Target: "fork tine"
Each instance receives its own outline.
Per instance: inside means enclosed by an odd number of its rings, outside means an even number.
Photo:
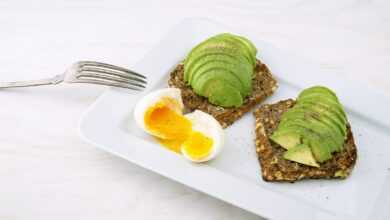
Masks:
[[[140,91],[145,87],[138,87],[130,84],[117,82],[107,81],[94,79],[90,78],[85,78],[87,79],[79,79],[72,82],[75,83],[80,83],[95,84],[104,85],[108,86],[119,87],[133,90]]]
[[[122,83],[127,84],[138,87],[145,88],[145,85],[143,85],[147,83],[134,82],[134,80],[130,79],[117,77],[103,74],[97,72],[87,71],[81,71],[76,77],[78,80],[89,79],[97,81],[100,81],[116,83]]]
[[[79,63],[81,67],[82,67],[86,65],[89,66],[93,66],[107,68],[123,72],[128,74],[137,76],[141,78],[146,79],[146,77],[140,74],[128,69],[121,67],[105,63],[92,61],[82,61],[80,62]]]
[[[81,67],[80,71],[82,72],[86,71],[91,72],[95,72],[108,75],[112,75],[116,76],[120,78],[125,78],[130,80],[134,80],[139,82],[142,83],[147,83],[146,80],[142,79],[138,77],[134,77],[127,75],[129,74],[124,74],[120,72],[116,71],[113,71],[109,69],[105,69],[92,67]]]

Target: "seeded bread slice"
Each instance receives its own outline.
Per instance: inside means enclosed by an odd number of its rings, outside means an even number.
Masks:
[[[181,91],[184,104],[186,108],[190,111],[197,109],[208,113],[218,120],[222,127],[226,128],[240,118],[241,116],[249,111],[269,96],[273,94],[277,87],[277,83],[266,65],[257,60],[254,79],[252,81],[253,92],[244,100],[244,104],[242,106],[235,108],[225,108],[211,104],[207,99],[196,94],[191,87],[184,82],[184,67],[181,62],[171,73],[167,84],[171,87],[179,88]]]
[[[262,176],[265,181],[283,181],[294,182],[303,179],[317,179],[346,178],[351,172],[357,160],[357,151],[350,125],[347,128],[347,138],[344,144],[344,150],[338,153],[334,153],[332,159],[329,160],[321,164],[318,168],[305,165],[284,159],[282,155],[286,150],[279,145],[273,142],[268,138],[277,127],[280,121],[281,117],[286,111],[294,106],[295,100],[289,99],[270,105],[264,105],[257,109],[254,113],[255,118],[256,148],[257,155],[260,163]]]

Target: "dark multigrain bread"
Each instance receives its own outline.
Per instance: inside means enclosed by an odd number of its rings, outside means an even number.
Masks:
[[[354,167],[357,157],[357,151],[349,124],[347,130],[347,138],[344,144],[344,150],[338,153],[335,153],[331,159],[321,164],[319,168],[309,166],[301,164],[284,159],[282,155],[286,150],[277,144],[273,142],[268,138],[277,127],[283,114],[295,104],[295,100],[290,99],[269,105],[264,105],[257,109],[254,113],[256,120],[256,125],[255,129],[256,137],[256,150],[261,167],[262,176],[265,181],[287,181],[292,182],[303,179],[338,178],[344,178],[348,176]]]
[[[214,116],[224,128],[230,125],[240,118],[244,114],[252,109],[256,105],[272,94],[277,89],[277,83],[266,65],[257,60],[255,71],[255,76],[252,82],[253,90],[251,94],[244,100],[244,104],[242,106],[235,108],[224,108],[211,104],[207,99],[196,94],[191,87],[184,82],[184,68],[181,62],[171,73],[168,83],[170,87],[175,87],[180,89],[185,107],[190,111],[197,109],[208,113]]]

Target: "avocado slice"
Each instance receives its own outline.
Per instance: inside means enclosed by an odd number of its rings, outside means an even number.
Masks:
[[[322,111],[327,111],[331,112],[338,121],[340,121],[343,126],[343,128],[346,126],[347,122],[346,114],[339,103],[325,101],[322,99],[321,101],[317,101],[320,99],[315,99],[311,100],[299,100],[297,105],[314,106],[311,108],[322,109]]]
[[[299,103],[294,106],[294,108],[289,111],[284,115],[282,119],[285,118],[290,117],[290,115],[294,115],[295,113],[293,112],[299,112],[305,116],[317,121],[323,122],[332,128],[335,132],[340,133],[341,136],[345,136],[346,132],[346,124],[343,123],[343,120],[338,120],[338,116],[337,116],[335,111],[329,111],[330,108],[324,108],[316,103]]]
[[[249,52],[245,46],[236,41],[231,39],[232,38],[221,37],[217,38],[208,42],[201,47],[197,49],[194,53],[194,55],[197,55],[195,54],[204,50],[219,48],[231,48],[236,50],[240,52],[239,53],[243,54],[248,61],[253,65],[254,65],[253,61],[252,56]],[[192,58],[191,56],[190,59]]]
[[[257,52],[257,49],[251,41],[246,38],[241,36],[235,35],[236,38],[240,40],[249,47],[252,53],[256,56]]]
[[[252,89],[251,77],[248,75],[251,73],[245,71],[245,69],[240,67],[239,65],[235,65],[231,63],[228,63],[224,61],[210,61],[202,66],[196,71],[194,72],[193,77],[191,84],[192,84],[198,80],[202,75],[211,73],[209,71],[209,70],[214,69],[220,69],[232,74],[239,80],[241,84],[241,88],[240,90],[244,98],[245,97],[247,96],[251,93]]]
[[[209,81],[214,81],[223,80],[227,82],[236,89],[238,90],[241,95],[241,97],[244,90],[240,81],[235,75],[226,69],[224,68],[213,68],[206,71],[195,80],[192,84],[192,86],[195,92],[200,95],[208,97],[207,93],[206,92],[206,86]],[[228,95],[223,95],[226,96]]]
[[[253,43],[249,40],[246,38],[242,36],[228,33],[223,33],[216,36],[222,36],[228,34],[226,35],[230,35],[240,40],[245,44],[247,45],[250,50],[253,54],[257,54],[257,49]]]
[[[313,120],[316,120],[320,122],[329,127],[332,131],[335,137],[335,138],[338,142],[335,150],[338,152],[342,150],[343,148],[343,144],[345,140],[346,136],[346,125],[339,121],[333,113],[322,108],[319,108],[315,105],[300,105],[296,107],[304,112],[311,112],[311,115],[315,115],[314,112],[315,112],[320,116],[318,117],[313,117]]]
[[[187,56],[187,58],[191,58],[191,55],[195,54],[193,53],[195,52],[203,48],[204,48],[204,46],[211,42],[215,41],[219,41],[221,37],[224,34],[219,34],[217,35],[216,35],[206,39],[198,44],[193,48],[191,50]]]
[[[218,35],[211,37],[203,41],[193,48],[191,50],[188,54],[184,62],[184,78],[187,83],[188,79],[188,75],[186,69],[188,69],[189,65],[193,62],[193,58],[197,53],[200,49],[209,43],[213,41],[218,40]]]
[[[345,137],[347,128],[346,127],[346,118],[339,112],[344,110],[341,109],[337,110],[336,108],[341,106],[339,105],[334,106],[324,105],[319,104],[321,103],[315,102],[315,104],[313,99],[312,101],[302,102],[296,105],[306,109],[310,109],[319,113],[330,122],[333,126],[337,127],[337,128],[341,134]]]
[[[219,60],[213,59],[198,68],[197,69],[192,75],[192,79],[190,79],[190,84],[197,81],[203,74],[209,74],[209,70],[212,69],[222,69],[236,76],[236,78],[240,81],[242,90],[241,90],[243,97],[245,97],[251,93],[252,89],[251,75],[250,70],[243,67],[243,65],[227,62],[224,60]]]
[[[224,40],[226,40],[225,41],[235,45],[238,47],[240,47],[242,52],[245,53],[246,57],[250,58],[251,63],[253,67],[256,65],[256,53],[252,53],[252,51],[250,47],[248,46],[246,42],[240,39],[239,39],[233,35],[229,34],[223,34],[219,37]]]
[[[283,126],[287,125],[294,123],[301,123],[305,125],[315,126],[316,127],[311,129],[318,131],[318,133],[330,134],[328,135],[332,137],[333,137],[331,141],[335,144],[336,144],[341,140],[339,139],[343,140],[343,135],[339,134],[338,130],[334,130],[333,127],[329,127],[326,123],[323,123],[321,116],[319,113],[308,110],[302,109],[303,108],[297,106],[296,108],[290,109],[293,111],[289,111],[288,114],[284,115],[283,116],[278,128],[282,128]]]
[[[239,91],[233,86],[228,82],[223,79],[219,79],[221,80],[212,80],[208,82],[205,89],[209,102],[215,105],[221,106],[224,107],[237,107],[242,105],[243,103],[243,99]]]
[[[252,68],[247,60],[242,55],[238,54],[234,54],[226,53],[224,49],[218,49],[217,51],[213,50],[209,50],[203,51],[196,56],[194,58],[192,62],[187,65],[189,66],[185,66],[185,75],[188,74],[186,83],[187,82],[191,83],[193,76],[194,72],[195,72],[202,66],[211,61],[216,60],[226,61],[227,62],[234,63],[241,66],[249,71],[254,72],[253,68]],[[254,73],[249,74],[252,76],[253,74]]]
[[[332,156],[329,145],[330,145],[330,142],[326,141],[326,138],[310,128],[306,127],[301,124],[291,124],[282,128],[278,128],[277,133],[271,135],[271,140],[281,145],[280,140],[283,141],[282,136],[289,136],[291,139],[299,137],[299,141],[296,140],[297,143],[309,145],[315,159],[319,162],[323,162],[331,158]],[[290,149],[296,146],[292,145],[283,147],[287,149]]]
[[[235,47],[239,49],[245,56],[252,65],[254,67],[256,64],[256,54],[254,54],[250,51],[252,50],[245,45],[241,40],[237,39],[234,35],[220,34],[218,37],[218,39],[225,42],[225,43]],[[209,46],[211,45],[210,43]]]
[[[337,100],[338,100],[337,96],[336,95],[333,91],[326,87],[322,86],[315,86],[305,89],[299,94],[298,99],[299,100],[300,98],[310,94],[318,93],[325,94],[329,95],[333,97]]]
[[[325,133],[332,137],[333,145],[331,145],[330,152],[339,151],[342,149],[344,141],[344,135],[339,131],[338,127],[331,122],[328,118],[318,112],[314,111],[311,107],[312,106],[306,107],[307,108],[297,105],[293,109],[284,115],[283,116],[282,120],[290,122],[292,122],[298,118],[307,121],[307,123],[314,123],[314,124],[322,126],[322,133]]]
[[[205,44],[193,51],[190,54],[187,58],[185,64],[185,68],[189,66],[197,56],[205,51],[212,51],[216,52],[220,50],[220,49],[224,49],[230,53],[235,54],[241,55],[254,67],[253,61],[250,54],[248,52],[245,47],[238,43],[228,39],[224,39],[223,37],[220,37],[209,41]]]
[[[318,138],[313,138],[307,135],[307,132],[306,135],[303,139],[303,143],[307,144],[309,145],[313,155],[317,162],[321,163],[332,158],[332,154],[327,147],[323,144],[323,138],[319,138],[322,139],[322,140],[316,139]]]
[[[232,34],[228,33],[224,33],[219,35],[220,36],[227,36],[235,38],[238,40],[248,48],[250,52],[251,53],[255,55],[257,54],[257,49],[251,41],[246,38],[242,36]]]
[[[297,100],[299,104],[300,103],[308,103],[323,104],[329,106],[330,108],[335,110],[339,112],[337,113],[342,116],[344,122],[345,121],[346,123],[346,114],[342,106],[339,101],[335,100],[325,96],[305,96],[307,97],[303,97]]]
[[[202,63],[206,62],[206,59],[209,60],[216,55],[220,55],[225,54],[223,55],[231,57],[239,62],[243,65],[247,65],[248,67],[252,69],[252,73],[254,70],[254,68],[251,68],[251,65],[247,58],[240,52],[238,48],[226,47],[213,47],[198,52],[193,56],[192,56],[191,60],[185,63],[184,66],[184,77],[186,82],[188,82],[192,83],[192,80],[194,72],[193,70],[197,65],[201,65]],[[206,58],[209,57],[211,58]]]
[[[315,91],[315,92],[301,96],[296,100],[298,100],[314,98],[327,99],[335,102],[339,102],[337,98],[332,95],[328,93],[320,92]]]
[[[281,146],[286,149],[288,149],[292,148],[296,146],[302,142],[301,134],[297,133],[299,132],[288,130],[276,130],[270,137],[270,139]]]
[[[328,151],[331,153],[337,150],[338,142],[337,136],[333,134],[333,133],[328,127],[321,123],[317,121],[313,121],[303,116],[297,116],[297,117],[290,119],[280,123],[278,127],[281,130],[287,127],[289,127],[297,125],[303,127],[316,133],[320,138],[320,142],[323,142],[323,145],[327,147],[326,151]],[[302,133],[302,138],[303,138],[307,137],[306,133]]]
[[[283,156],[285,159],[293,161],[310,166],[317,167],[319,167],[319,165],[316,161],[312,153],[311,149],[308,145],[304,144],[299,144],[296,146],[291,148],[283,154]]]

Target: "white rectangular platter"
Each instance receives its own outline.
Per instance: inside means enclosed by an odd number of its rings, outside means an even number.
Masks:
[[[264,102],[270,103],[287,98],[295,98],[298,92],[305,87],[319,84],[328,86],[336,91],[346,109],[354,133],[358,151],[358,161],[352,174],[347,180],[313,180],[291,183],[270,183],[262,180],[254,146],[254,118],[250,112],[226,130],[226,144],[222,153],[214,160],[208,163],[200,164],[189,163],[179,155],[169,151],[162,147],[136,127],[132,117],[132,110],[138,99],[150,91],[167,86],[168,74],[186,55],[192,47],[209,36],[222,32],[240,33],[222,25],[203,19],[190,19],[182,22],[169,32],[167,36],[131,69],[146,75],[149,81],[147,89],[143,93],[113,88],[108,89],[88,110],[81,121],[80,132],[83,138],[98,147],[138,165],[215,197],[267,218],[276,219],[390,219],[390,98],[366,86],[360,85],[354,81],[342,78],[328,69],[324,69],[308,61],[282,51],[258,39],[251,39],[259,49],[258,58],[267,64],[279,82],[279,87],[273,96]]]

